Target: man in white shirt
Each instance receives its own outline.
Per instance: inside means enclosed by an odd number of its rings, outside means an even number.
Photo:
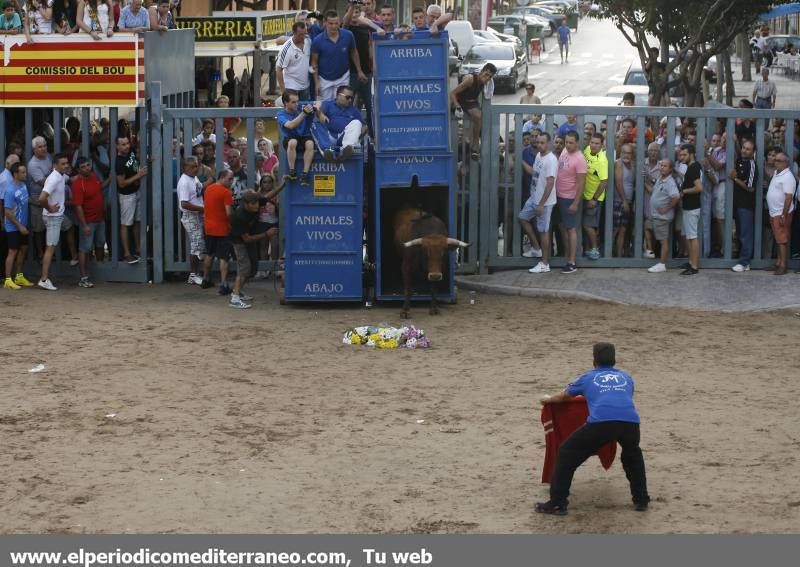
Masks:
[[[306,22],[299,21],[292,24],[292,38],[284,44],[278,56],[276,66],[276,76],[281,92],[288,89],[297,91],[300,100],[311,100],[310,91],[309,67],[311,51],[311,41],[308,37]]]
[[[787,271],[788,246],[791,233],[792,214],[794,210],[794,198],[798,182],[791,171],[788,154],[781,152],[776,155],[774,160],[776,171],[769,185],[766,198],[770,217],[770,222],[776,245],[778,256],[774,269],[774,275],[784,275]]]
[[[538,136],[537,143],[539,151],[534,163],[531,190],[531,195],[524,205],[518,216],[521,225],[531,242],[537,241],[531,221],[536,218],[536,230],[539,234],[541,261],[529,270],[530,273],[546,273],[550,271],[549,263],[550,249],[550,219],[552,211],[557,201],[554,188],[558,170],[558,160],[550,150],[550,135],[545,132]],[[536,257],[536,251],[532,249],[523,255],[527,257]]]
[[[184,159],[184,172],[177,183],[177,196],[181,217],[181,222],[189,238],[190,260],[191,271],[188,278],[187,283],[197,285],[202,285],[202,277],[199,270],[200,262],[205,256],[205,245],[203,227],[204,204],[203,199],[203,185],[197,177],[200,165],[198,159],[194,156],[189,156]]]
[[[43,219],[46,232],[46,248],[43,256],[41,277],[38,286],[43,289],[56,292],[56,288],[49,279],[49,270],[55,250],[58,244],[65,210],[67,173],[70,167],[69,158],[65,153],[59,153],[53,159],[54,168],[46,179],[39,198],[39,203],[42,208]]]
[[[762,79],[758,79],[755,83],[753,91],[752,98],[755,108],[760,109],[769,109],[774,108],[776,100],[777,90],[775,82],[769,80],[769,69],[765,67],[761,71]]]

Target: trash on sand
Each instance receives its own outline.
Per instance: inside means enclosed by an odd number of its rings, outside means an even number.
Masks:
[[[116,417],[117,414],[115,413],[109,413],[111,414],[107,414],[103,417],[108,418],[112,418]]]
[[[38,365],[34,367],[29,370],[30,373],[36,373],[41,372],[46,369],[44,364],[38,364]]]
[[[416,420],[416,423],[419,424],[424,424],[425,422],[425,420],[423,419],[420,419]]]

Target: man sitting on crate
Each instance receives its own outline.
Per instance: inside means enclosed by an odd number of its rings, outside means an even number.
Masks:
[[[349,85],[342,85],[337,88],[335,100],[317,101],[315,105],[317,116],[311,128],[311,133],[319,151],[327,161],[343,161],[348,159],[358,147],[360,137],[366,133],[368,127],[362,122],[360,112],[353,107],[354,91]]]

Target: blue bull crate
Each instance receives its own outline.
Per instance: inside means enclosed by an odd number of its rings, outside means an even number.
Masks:
[[[416,32],[412,39],[400,40],[373,35],[375,60],[375,91],[376,145],[379,152],[417,150],[423,149],[445,151],[449,149],[448,48],[448,36],[445,31],[434,37],[426,32]]]
[[[309,187],[301,186],[298,181],[288,182],[282,199],[285,242],[285,284],[284,297],[285,301],[361,301],[363,297],[362,265],[363,261],[363,189],[364,161],[363,154],[358,153],[344,162],[328,163],[317,156],[310,170],[311,182]],[[302,172],[302,154],[298,153],[296,171]]]
[[[375,154],[375,185],[373,209],[375,213],[374,241],[373,246],[376,262],[376,299],[381,300],[404,300],[400,255],[397,250],[394,238],[393,215],[405,205],[418,207],[441,218],[448,227],[449,235],[455,237],[455,219],[454,162],[451,152],[416,151],[399,153],[391,152],[380,152]],[[454,282],[456,252],[451,252],[441,281],[436,286],[437,300],[454,302],[456,298]],[[420,265],[416,266],[412,300],[430,300],[429,285],[425,280],[426,270],[426,261],[421,253]]]

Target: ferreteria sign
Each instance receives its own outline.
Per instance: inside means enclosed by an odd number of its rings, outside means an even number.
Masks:
[[[262,12],[253,12],[227,13],[219,11],[208,17],[181,17],[176,19],[176,27],[181,28],[195,28],[196,32],[196,42],[254,42],[258,40],[268,41],[284,35],[291,30],[295,12],[270,14]]]
[[[256,41],[257,18],[253,17],[178,17],[176,21],[176,27],[180,29],[192,28],[196,30],[196,42],[237,42]]]
[[[144,41],[135,34],[120,33],[97,42],[82,34],[63,35],[57,34],[36,36],[35,43],[27,43],[22,35],[0,36],[0,53],[4,54],[0,68],[0,106],[33,107],[122,106],[138,106],[144,101]]]

